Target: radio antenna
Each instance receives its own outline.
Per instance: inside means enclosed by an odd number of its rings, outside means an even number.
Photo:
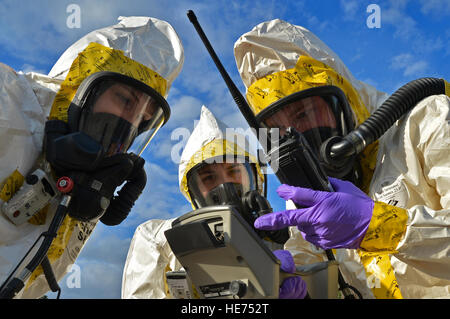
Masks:
[[[194,12],[192,10],[188,10],[187,15],[190,21],[193,25],[216,66],[219,71],[229,90],[236,104],[250,127],[253,128],[257,138],[259,142],[266,140],[266,147],[265,152],[268,152],[270,149],[270,141],[268,137],[265,133],[265,129],[260,130],[261,126],[260,125],[245,99],[228,74],[217,55],[201,27]],[[263,140],[259,139],[262,138]]]

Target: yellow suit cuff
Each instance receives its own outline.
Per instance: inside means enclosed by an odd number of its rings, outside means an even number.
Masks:
[[[387,253],[395,253],[397,245],[405,233],[408,216],[407,212],[405,209],[389,205],[382,202],[376,201],[374,207],[373,214],[367,231],[360,245],[361,249],[368,252],[379,252],[383,251]]]

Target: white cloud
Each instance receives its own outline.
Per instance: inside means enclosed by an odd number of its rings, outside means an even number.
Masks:
[[[411,76],[425,73],[425,72],[428,67],[428,65],[427,61],[421,60],[420,61],[416,61],[414,62],[410,65],[405,68],[404,72],[404,76]]]
[[[309,29],[316,31],[323,31],[326,29],[330,28],[330,22],[325,20],[321,21],[318,17],[313,15],[309,15],[307,18]],[[306,13],[305,11],[305,15],[308,15],[307,11]]]
[[[246,130],[249,126],[243,115],[238,110],[237,106],[233,105],[230,106],[226,108],[230,108],[229,107],[236,109],[236,111],[230,112],[221,118],[222,121],[230,127],[232,128],[239,129],[237,128]]]
[[[391,63],[391,68],[395,70],[402,70],[405,77],[416,76],[424,73],[428,68],[428,62],[424,60],[419,60],[409,53],[403,53],[392,58]]]
[[[386,6],[382,8],[381,15],[382,25],[388,24],[394,27],[395,31],[394,36],[399,38],[408,40],[409,39],[418,33],[417,24],[415,20],[412,17],[408,16],[405,10],[407,2],[405,1],[390,1],[390,7]]]
[[[0,25],[0,43],[3,48],[12,54],[16,56],[27,60],[31,63],[52,63],[52,57],[63,50],[82,35],[92,30],[92,27],[99,27],[112,22],[113,17],[108,10],[107,6],[101,10],[95,7],[97,3],[89,5],[87,1],[79,1],[82,11],[82,28],[78,29],[69,29],[66,24],[67,15],[66,11],[67,5],[71,2],[65,1],[23,1],[19,8],[16,1],[7,0],[0,2],[0,10],[1,14]]]
[[[174,164],[162,166],[154,162],[147,161],[146,165],[147,179],[147,184],[135,205],[130,215],[130,219],[125,221],[124,226],[128,226],[127,222],[135,222],[139,223],[152,218],[164,219],[165,218],[172,218],[181,215],[184,208],[188,203],[181,193],[178,186],[178,166]]]
[[[354,0],[341,0],[340,3],[341,6],[344,12],[344,20],[351,20],[355,19],[357,13],[360,8],[360,5],[358,1]]]
[[[168,101],[171,107],[171,115],[169,120],[166,124],[167,128],[186,127],[192,127],[194,120],[199,118],[201,106],[205,103],[196,98],[188,95],[182,95],[182,96],[171,98],[170,97]]]
[[[437,37],[431,36],[423,31],[417,21],[407,12],[408,0],[396,1],[390,0],[388,5],[382,6],[381,18],[383,26],[388,25],[394,28],[395,31],[393,35],[394,37],[406,42],[407,41],[412,52],[423,54],[427,54],[439,51],[444,47],[443,41],[439,36]]]
[[[434,16],[438,16],[442,17],[442,16],[450,14],[450,1],[446,0],[421,0],[422,7],[421,10],[424,14],[430,14]]]
[[[95,232],[93,232],[91,238],[88,239],[88,244],[90,240],[95,244],[91,245],[86,245],[83,250],[83,258],[101,263],[120,264],[124,262],[130,242],[130,238],[121,238],[114,232],[114,228],[109,227],[99,223],[96,227]]]
[[[31,72],[42,73],[46,73],[46,71],[42,69],[38,68],[37,68],[33,65],[31,65],[26,63],[24,64],[23,64],[21,68],[19,69],[25,73]]]

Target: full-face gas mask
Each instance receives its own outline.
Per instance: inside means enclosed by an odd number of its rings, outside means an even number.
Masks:
[[[170,109],[165,99],[156,91],[142,82],[124,75],[112,72],[99,72],[83,80],[68,111],[68,123],[71,131],[80,131],[85,133],[101,144],[107,155],[127,152],[129,149],[140,155],[157,131],[168,119],[170,115]]]
[[[335,86],[320,86],[291,94],[273,103],[259,113],[256,117],[259,122],[264,126],[268,128],[278,128],[280,136],[283,142],[283,137],[288,133],[298,132],[302,134],[311,148],[312,152],[319,157],[322,144],[327,140],[336,136],[346,136],[355,126],[350,106],[342,90]],[[321,163],[327,175],[330,176],[350,180],[355,182],[359,176],[358,169],[355,170],[355,160],[354,159],[341,166],[333,166],[323,162]]]
[[[187,178],[189,193],[192,202],[197,209],[210,206],[223,205],[229,205],[234,206],[241,215],[248,223],[252,227],[256,219],[262,215],[273,212],[270,204],[265,197],[260,194],[257,187],[256,168],[254,164],[250,163],[244,158],[235,157],[233,162],[223,162],[228,158],[220,156],[211,158],[207,162],[203,162],[193,167],[187,174]],[[287,230],[275,231],[263,231],[254,229],[262,239],[266,237],[277,243],[284,244],[288,238]]]
[[[57,120],[51,120],[46,123],[44,144],[47,160],[55,170],[57,177],[67,175],[75,181],[74,194],[69,209],[69,216],[85,221],[100,218],[105,224],[112,225],[120,223],[127,215],[146,184],[146,176],[143,167],[145,161],[139,156],[143,151],[157,131],[170,117],[170,109],[164,98],[156,91],[142,82],[124,75],[112,72],[97,72],[82,81],[68,109],[68,122]],[[118,193],[113,198],[114,190],[125,181],[127,182]],[[132,150],[136,153],[126,153]]]

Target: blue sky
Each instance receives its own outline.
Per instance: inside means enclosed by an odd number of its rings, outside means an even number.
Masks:
[[[172,131],[179,127],[193,128],[194,120],[198,120],[201,106],[205,104],[222,120],[232,127],[247,127],[214,65],[186,16],[187,9],[194,10],[205,32],[232,78],[244,94],[245,90],[237,71],[233,54],[234,42],[258,23],[277,18],[305,27],[313,32],[338,54],[356,78],[373,85],[379,90],[391,93],[410,80],[426,76],[450,79],[450,0],[344,1],[331,0],[223,1],[156,0],[102,1],[18,1],[0,0],[0,61],[19,71],[34,71],[47,74],[63,51],[71,44],[90,31],[116,23],[118,16],[151,16],[168,21],[179,34],[185,50],[185,64],[179,76],[173,83],[167,99],[173,111],[170,120],[158,133],[144,154],[148,178],[147,186],[128,219],[118,226],[108,227],[99,224],[89,240],[76,263],[81,268],[81,288],[68,288],[64,278],[60,283],[63,290],[61,298],[120,298],[122,272],[129,245],[135,229],[141,223],[149,219],[164,219],[178,216],[189,211],[190,206],[178,189],[178,165],[171,160],[170,154],[172,147],[179,142],[170,140]],[[78,4],[81,10],[81,28],[67,28],[67,6],[72,3]],[[366,11],[368,4],[378,4],[381,10],[381,28],[368,28],[366,21],[369,15]],[[272,176],[269,180],[269,198],[275,210],[283,209],[284,204],[274,193],[278,183]]]

